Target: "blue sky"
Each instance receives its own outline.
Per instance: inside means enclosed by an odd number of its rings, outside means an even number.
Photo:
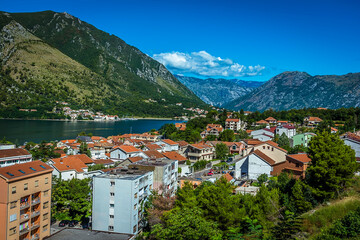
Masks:
[[[137,0],[69,1],[51,1],[47,0],[21,1],[2,1],[0,10],[11,12],[27,12],[49,10],[69,13],[105,31],[117,36],[163,63],[173,72],[191,76],[238,78],[246,80],[267,80],[280,72],[296,70],[307,72],[312,75],[323,74],[343,74],[360,71],[360,1],[316,1],[301,0],[272,1],[268,0],[230,1],[203,1],[171,0],[167,1],[153,0],[141,1]]]

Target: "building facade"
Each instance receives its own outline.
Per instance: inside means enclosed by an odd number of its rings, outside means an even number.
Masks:
[[[114,232],[130,234],[137,234],[142,228],[143,213],[141,207],[144,202],[150,194],[153,186],[153,173],[149,171],[122,169],[116,169],[94,177],[93,180],[93,195],[92,228],[93,230]]]
[[[6,149],[0,150],[0,167],[5,167],[10,166],[16,164],[29,162],[32,160],[32,156],[27,150],[19,148],[16,148],[12,149]]]
[[[51,193],[52,168],[48,166],[41,161],[34,161],[28,163],[18,164],[2,168],[0,168],[0,239],[15,240],[22,240],[29,239],[33,240],[42,239],[50,235]]]

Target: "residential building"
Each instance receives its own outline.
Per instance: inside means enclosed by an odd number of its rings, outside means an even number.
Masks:
[[[348,132],[341,138],[343,139],[345,144],[351,147],[355,152],[355,156],[358,162],[360,162],[360,136],[354,133]]]
[[[254,151],[235,162],[235,166],[234,177],[237,179],[257,179],[260,175],[265,174],[266,174],[270,177],[272,174],[273,167],[272,167],[275,163],[275,161],[259,150]]]
[[[52,174],[53,169],[41,161],[29,162],[0,168],[0,239],[9,240],[42,239],[50,235],[51,195]]]
[[[276,135],[277,133],[280,137],[284,132],[285,134],[288,138],[294,137],[292,136],[296,135],[296,128],[294,126],[290,125],[281,125],[276,128]]]
[[[179,149],[179,144],[170,139],[164,139],[158,142],[156,142],[157,145],[162,146],[163,150],[167,152],[170,151],[178,151]]]
[[[249,135],[253,137],[253,139],[257,139],[261,141],[266,141],[271,140],[273,139],[275,135],[274,132],[276,129],[276,127],[271,127],[273,128],[266,128],[252,131]]]
[[[270,124],[276,124],[277,122],[277,120],[276,119],[272,117],[269,117],[264,120],[266,121]]]
[[[178,149],[179,154],[183,155],[184,156],[188,155],[187,154],[187,151],[189,143],[188,143],[185,141],[177,141],[177,142],[179,145],[179,151]]]
[[[241,120],[242,119],[226,119],[225,122],[225,129],[230,129],[234,131],[245,130],[246,126],[246,122]]]
[[[178,161],[174,160],[170,160],[166,158],[161,159],[155,159],[157,160],[150,159],[146,159],[138,161],[127,166],[130,169],[135,168],[140,170],[153,171],[153,188],[159,192],[160,194],[164,192],[168,193],[172,196],[174,196],[177,188],[178,170]]]
[[[308,145],[312,137],[316,136],[316,134],[309,132],[305,133],[303,133],[295,135],[290,139],[290,146],[293,147],[297,146],[298,145],[306,147],[308,147]]]
[[[269,123],[268,122],[264,120],[259,120],[261,121],[257,121],[255,124],[255,126],[260,126],[264,125],[269,126]]]
[[[29,162],[32,160],[32,156],[27,150],[19,148],[15,148],[13,149],[6,149],[0,150],[0,168],[10,166],[16,164]]]
[[[187,157],[190,161],[195,162],[201,160],[211,160],[215,158],[215,148],[212,146],[203,143],[200,143],[196,144],[191,144],[188,146]]]
[[[110,167],[114,166],[115,162],[110,159],[98,159],[93,161],[95,165],[98,164],[104,165],[106,167]]]
[[[175,123],[175,127],[179,130],[181,131],[185,131],[186,129],[186,123]]]
[[[280,164],[274,169],[273,174],[274,175],[278,175],[282,172],[287,172],[291,173],[294,177],[298,179],[300,178],[304,179],[305,177],[306,170],[311,160],[306,153],[300,153],[296,154],[286,155],[286,161]]]
[[[153,185],[153,174],[151,171],[147,171],[131,169],[113,169],[103,174],[93,177],[93,183],[92,230],[123,233],[128,234],[137,234],[142,228],[143,211],[142,207],[147,198],[151,193],[150,191]]]
[[[162,153],[167,159],[171,160],[178,161],[178,164],[185,164],[185,163],[187,159],[187,158],[175,151],[170,151],[172,152],[166,152]]]
[[[305,117],[303,121],[304,122],[304,126],[305,125],[308,127],[316,127],[319,123],[323,121],[323,120],[318,117],[314,117],[308,116],[310,117]]]
[[[133,146],[123,145],[119,145],[121,146],[115,146],[111,152],[110,151],[110,156],[111,160],[115,161],[119,161],[124,160],[130,157],[132,157],[139,156],[141,151],[140,149],[136,148]]]
[[[70,180],[74,178],[78,179],[82,179],[86,178],[85,173],[89,172],[88,171],[88,167],[81,158],[83,156],[75,155],[65,157],[61,158],[51,159],[48,163],[53,169],[54,167],[53,175],[63,180]],[[93,165],[93,161],[89,158],[91,161]]]
[[[0,144],[0,150],[11,149],[15,149],[16,147],[16,145],[14,144]]]
[[[220,125],[222,124],[208,124],[205,130],[199,134],[202,136],[200,137],[204,138],[209,135],[213,135],[218,137],[223,130],[224,130],[222,126]]]
[[[262,152],[271,158],[277,163],[283,162],[286,160],[287,150],[284,149],[279,147],[277,143],[271,141],[267,141],[265,142],[264,142],[254,146],[253,149],[262,151]]]

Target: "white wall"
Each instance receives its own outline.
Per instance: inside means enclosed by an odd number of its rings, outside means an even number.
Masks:
[[[251,154],[241,159],[237,162],[235,164],[235,172],[234,176],[235,178],[239,178],[241,177],[241,173],[246,173],[248,179],[257,179],[260,175],[265,173],[266,174],[270,177],[270,172],[272,171],[272,167],[266,162],[258,157],[254,154]]]

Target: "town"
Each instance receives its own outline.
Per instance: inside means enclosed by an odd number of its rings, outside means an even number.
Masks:
[[[138,134],[125,134],[113,136],[94,136],[83,131],[72,139],[49,142],[35,143],[29,142],[24,145],[19,146],[3,140],[0,146],[0,176],[2,203],[9,207],[4,209],[7,217],[0,226],[1,239],[43,239],[52,235],[63,234],[74,229],[82,229],[113,234],[114,239],[132,239],[144,233],[149,224],[149,211],[145,206],[156,198],[175,199],[180,188],[196,189],[205,184],[218,184],[223,181],[232,186],[229,195],[260,195],[263,183],[270,184],[269,180],[284,174],[298,180],[306,179],[312,159],[308,149],[313,138],[321,137],[336,138],[355,151],[356,164],[360,164],[360,131],[339,133],[338,129],[329,125],[318,116],[306,116],[301,123],[269,117],[256,121],[248,119],[253,113],[248,111],[236,112],[218,112],[213,110],[187,122],[165,125],[160,129]],[[193,134],[192,129],[200,129],[199,135]],[[350,175],[355,173],[358,168],[354,167]],[[341,128],[345,124],[332,124]]]

